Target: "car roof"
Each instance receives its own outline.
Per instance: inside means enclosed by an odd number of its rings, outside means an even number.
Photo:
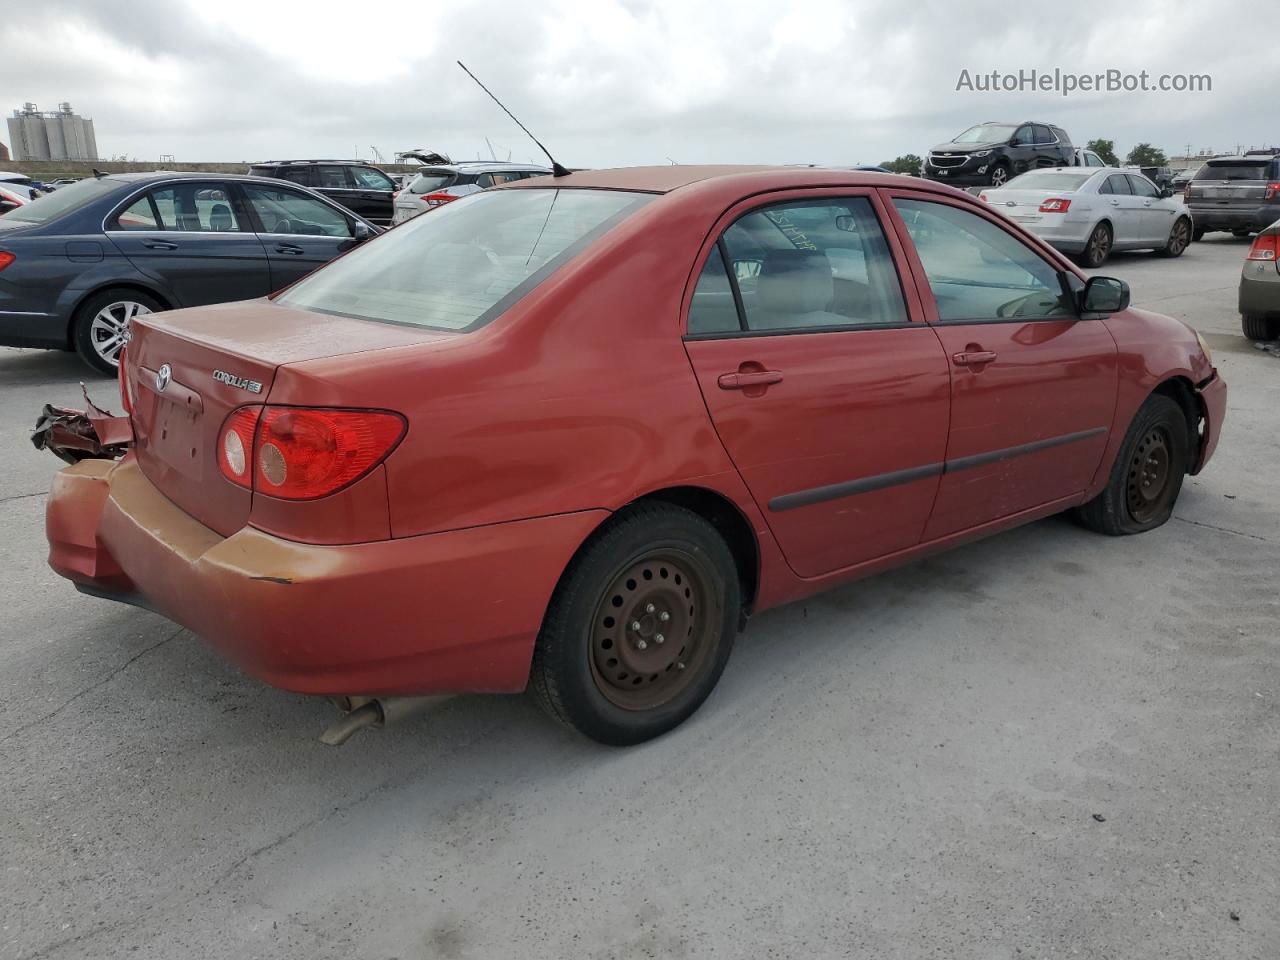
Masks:
[[[254,167],[273,166],[305,165],[312,164],[375,166],[371,161],[356,159],[297,159],[295,160],[274,160],[254,162],[250,165]]]
[[[897,174],[823,168],[753,165],[663,165],[577,171],[561,177],[539,177],[502,185],[492,189],[542,189],[553,187],[612,190],[665,194],[700,184],[718,184],[727,187],[737,185],[744,193],[800,187],[842,186],[863,187],[900,185],[907,180],[913,189],[954,195],[962,192],[949,185]]]
[[[473,173],[533,170],[544,170],[550,174],[551,169],[542,164],[532,163],[521,163],[490,161],[459,161],[445,164],[426,164],[420,169],[411,171],[410,175],[427,174],[437,171],[462,172]]]

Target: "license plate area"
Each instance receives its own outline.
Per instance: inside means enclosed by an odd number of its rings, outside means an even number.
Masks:
[[[186,403],[176,403],[161,395],[157,395],[154,424],[149,437],[152,455],[176,471],[193,480],[201,480],[205,466],[205,447],[203,435],[203,415],[201,411]]]

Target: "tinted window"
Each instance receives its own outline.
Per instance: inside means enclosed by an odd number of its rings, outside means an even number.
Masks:
[[[1026,145],[1034,142],[1034,134],[1031,125],[1024,125],[1017,130],[1012,142],[1016,145]]]
[[[899,283],[883,233],[869,201],[861,198],[779,204],[743,216],[725,231],[724,244],[741,296],[748,330],[796,329],[901,323],[907,320]]]
[[[1085,155],[1086,166],[1102,167],[1106,165],[1100,156],[1091,152],[1087,152]]]
[[[622,217],[651,199],[647,196],[623,192],[576,189],[525,189],[477,193],[441,206],[430,215],[414,218],[311,274],[280,297],[280,303],[324,313],[458,331],[473,329],[498,315]]]
[[[940,320],[949,321],[1035,318],[1070,314],[1057,269],[1001,228],[974,213],[935,202],[897,199],[893,201],[904,219],[934,295]]]
[[[1267,173],[1270,166],[1270,161],[1262,160],[1258,161],[1236,161],[1224,163],[1208,163],[1201,167],[1193,178],[1197,180],[1262,180],[1267,178]]]
[[[1033,135],[1037,143],[1051,143],[1055,138],[1052,132],[1047,126],[1039,125],[1035,125],[1033,129],[1034,131]]]
[[[346,174],[346,168],[339,166],[318,166],[312,168],[313,174],[313,185],[320,188],[345,188],[349,186]]]
[[[307,167],[288,167],[280,169],[279,178],[306,186],[311,186],[314,180],[313,173],[313,168]]]
[[[289,189],[280,189],[245,183],[243,187],[249,202],[262,225],[263,232],[272,234],[351,237],[350,223],[346,216],[322,201]]]
[[[155,230],[160,229],[149,197],[143,195],[118,216],[116,221],[112,228],[123,230]]]
[[[689,312],[688,333],[693,334],[720,333],[740,330],[740,322],[726,266],[717,245],[712,250],[702,270],[694,292]]]
[[[426,194],[444,188],[453,184],[457,178],[455,174],[446,171],[438,173],[419,173],[410,185],[408,190],[413,194]]]
[[[1148,198],[1159,198],[1159,192],[1155,186],[1148,180],[1144,177],[1132,175],[1127,175],[1133,193],[1138,196]]]
[[[1122,195],[1129,195],[1132,193],[1127,176],[1120,174],[1116,174],[1108,177],[1099,189],[1099,193],[1103,194]]]
[[[241,229],[226,190],[222,185],[204,183],[184,183],[153,190],[150,195],[154,201],[164,230],[194,232],[237,232]]]
[[[122,189],[122,181],[105,178],[95,178],[91,177],[60,188],[53,193],[41,197],[4,215],[6,220],[39,223],[44,223],[82,206],[107,194]]]
[[[367,167],[356,166],[348,168],[357,187],[362,189],[383,190],[389,191],[394,189],[394,185],[388,177],[380,171]]]

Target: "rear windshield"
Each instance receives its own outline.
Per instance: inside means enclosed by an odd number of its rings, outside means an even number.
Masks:
[[[122,182],[108,178],[95,178],[91,177],[62,187],[6,214],[6,219],[37,223],[45,223],[122,187]]]
[[[431,171],[417,174],[415,179],[409,185],[409,192],[416,194],[426,194],[453,185],[457,178],[456,174],[450,171]]]
[[[1060,192],[1069,192],[1077,190],[1093,177],[1096,173],[1048,173],[1032,172],[1014,178],[1005,185],[1005,189],[1050,190]]]
[[[613,225],[652,198],[646,194],[573,189],[521,189],[475,193],[413,219],[325,266],[281,294],[278,303],[321,313],[455,331],[473,330],[497,316]]]
[[[1271,160],[1254,161],[1237,161],[1226,163],[1206,163],[1195,175],[1194,180],[1260,180],[1267,179],[1267,173]]]

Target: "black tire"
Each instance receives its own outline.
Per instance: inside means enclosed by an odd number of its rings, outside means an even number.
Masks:
[[[1106,222],[1099,222],[1091,233],[1086,243],[1085,249],[1078,256],[1078,263],[1087,268],[1097,268],[1103,265],[1109,256],[1113,245],[1113,234],[1110,225]]]
[[[73,342],[77,353],[93,369],[104,376],[115,377],[118,371],[118,353],[124,342],[111,336],[113,329],[127,331],[132,316],[164,310],[164,306],[152,296],[132,288],[110,288],[94,294],[85,300],[76,311],[73,326]],[[105,318],[95,324],[100,317]]]
[[[1243,335],[1250,340],[1262,342],[1280,339],[1280,318],[1253,314],[1247,314],[1241,316]]]
[[[1166,246],[1156,251],[1157,255],[1169,258],[1176,258],[1183,253],[1192,241],[1192,226],[1190,220],[1184,217],[1180,217],[1174,222]]]
[[[1012,177],[1012,173],[1007,163],[1003,162],[999,162],[993,166],[989,175],[989,185],[998,189],[1004,186]]]
[[[631,745],[656,737],[680,724],[697,710],[716,684],[729,657],[738,627],[741,601],[737,568],[728,546],[707,519],[671,504],[651,503],[630,507],[615,516],[581,549],[561,578],[550,604],[534,650],[530,686],[540,705],[554,718],[590,738],[608,745]]]
[[[1194,228],[1192,236],[1192,242],[1200,242],[1203,238],[1206,232],[1205,228]]]
[[[1187,419],[1177,401],[1161,394],[1152,394],[1137,412],[1124,438],[1106,486],[1097,496],[1074,510],[1077,521],[1091,530],[1113,536],[1130,535],[1147,531],[1162,525],[1170,518],[1190,462],[1190,440]]]

